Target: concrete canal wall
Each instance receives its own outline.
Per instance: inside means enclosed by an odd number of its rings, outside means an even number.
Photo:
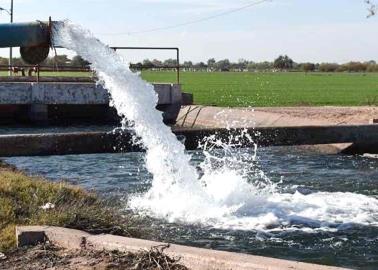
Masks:
[[[238,147],[254,147],[254,142],[261,146],[284,146],[347,143],[352,145],[339,151],[348,154],[378,153],[378,125],[356,125],[354,126],[313,126],[291,127],[271,127],[251,129],[246,130],[253,140],[252,142],[246,139],[242,140],[229,139],[231,134],[237,134],[246,129],[236,129],[232,130],[224,129],[179,129],[173,130],[176,135],[185,137],[185,143],[186,149],[191,150],[197,149],[199,141],[208,136],[215,135],[225,141],[238,145]],[[0,136],[0,157],[19,156],[33,156],[79,154],[105,153],[140,151],[144,150],[132,145],[132,132],[125,132],[121,133],[113,132],[95,132],[51,134],[11,135],[4,135]]]
[[[108,106],[109,102],[109,95],[103,87],[92,82],[42,82],[38,83],[32,82],[2,82],[0,85],[0,117],[4,120],[16,120],[21,119],[32,122],[41,123],[48,122],[52,120],[77,119],[93,118],[95,120],[100,120],[107,121],[112,119],[116,121],[116,114],[114,110]],[[153,84],[158,97],[158,109],[164,112],[163,116],[166,123],[174,123],[183,103],[183,97],[180,85],[174,84]]]
[[[237,270],[329,270],[346,269],[336,267],[326,266],[272,258],[220,251],[170,244],[168,248],[164,251],[168,256],[181,258],[180,262],[190,269],[195,270],[228,270],[232,269]],[[76,250],[84,249],[91,250],[105,250],[112,251],[117,250],[123,252],[138,252],[142,250],[149,250],[153,247],[168,245],[164,243],[157,242],[139,239],[123,237],[111,235],[92,235],[82,231],[56,227],[44,226],[26,226],[24,227],[17,227],[16,232],[18,246],[32,246],[47,240],[59,247],[67,249]]]

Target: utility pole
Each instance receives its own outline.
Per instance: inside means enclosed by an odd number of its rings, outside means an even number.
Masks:
[[[13,49],[14,48],[10,47],[9,56],[9,76],[13,76],[11,75],[13,74],[11,69],[13,65]],[[13,0],[11,0],[10,17],[10,23],[13,23]]]

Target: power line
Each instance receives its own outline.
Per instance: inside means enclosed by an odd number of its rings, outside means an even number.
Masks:
[[[134,35],[148,33],[166,30],[177,28],[202,22],[210,20],[227,15],[241,11],[248,8],[272,1],[273,0],[258,0],[260,1],[255,1],[246,5],[220,13],[214,15],[193,20],[178,24],[166,26],[164,27],[153,28],[145,30],[132,32],[110,33],[106,33],[102,35]]]

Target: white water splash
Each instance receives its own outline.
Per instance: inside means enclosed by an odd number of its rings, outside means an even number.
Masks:
[[[235,156],[228,145],[214,137],[203,143],[206,160],[201,166],[203,176],[199,176],[196,168],[190,165],[190,155],[186,154],[184,147],[176,138],[169,128],[162,123],[162,114],[155,109],[157,98],[152,85],[144,81],[136,74],[130,71],[127,62],[107,46],[94,37],[90,32],[68,22],[55,25],[54,34],[54,44],[73,50],[90,62],[92,67],[111,96],[111,105],[115,107],[120,116],[134,122],[134,128],[146,150],[146,167],[153,176],[152,186],[148,193],[132,197],[129,204],[132,208],[153,216],[177,222],[196,223],[222,228],[272,230],[302,228],[306,229],[317,228],[338,228],[353,223],[378,226],[378,199],[371,197],[350,193],[330,193],[322,192],[305,195],[298,192],[291,194],[278,193],[275,187],[264,175],[261,171],[254,169],[255,152],[251,151],[245,155]],[[225,156],[218,157],[207,151],[214,144],[224,147]]]
[[[68,22],[55,24],[54,35],[54,43],[76,52],[91,63],[92,69],[96,71],[100,81],[109,92],[111,96],[111,106],[115,107],[118,113],[124,120],[122,124],[126,125],[126,119],[133,121],[133,127],[136,133],[147,150],[147,156],[146,158],[147,168],[154,176],[154,191],[169,189],[175,183],[188,183],[195,184],[197,177],[196,169],[189,165],[190,156],[184,153],[185,148],[176,138],[169,128],[162,123],[162,113],[155,109],[158,99],[156,94],[152,85],[144,81],[136,74],[129,70],[129,65],[124,59],[103,43],[93,36],[90,32]]]

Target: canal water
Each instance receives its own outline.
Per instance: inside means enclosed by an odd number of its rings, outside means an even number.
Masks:
[[[153,230],[157,240],[169,241],[181,244],[295,260],[364,269],[378,269],[378,203],[378,157],[373,155],[369,156],[349,156],[316,154],[289,147],[258,148],[256,156],[250,165],[249,180],[252,187],[258,182],[268,182],[275,187],[274,195],[268,197],[264,194],[256,195],[256,201],[246,203],[246,211],[240,212],[239,223],[204,220],[190,222],[183,217],[173,219],[156,216],[145,221],[149,230]],[[126,154],[107,154],[37,157],[26,157],[8,158],[6,161],[32,174],[44,176],[54,181],[65,179],[71,183],[80,185],[112,199],[124,201],[125,211],[132,211],[126,202],[136,194],[147,192],[151,187],[153,179],[145,167],[145,153],[128,153]],[[206,159],[202,151],[190,152],[192,158],[191,163],[197,168]],[[232,156],[255,155],[254,149],[233,150]],[[213,150],[213,155],[221,158],[228,154],[223,151]],[[244,217],[258,217],[258,223],[246,222]]]

